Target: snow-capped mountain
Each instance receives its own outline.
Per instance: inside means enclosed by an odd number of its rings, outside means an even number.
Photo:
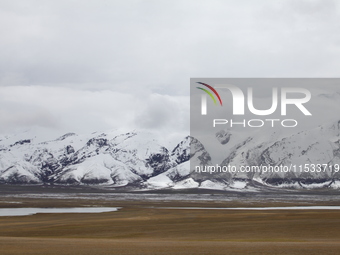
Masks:
[[[15,184],[43,184],[41,183],[72,185],[106,185],[112,187],[124,187],[154,189],[167,188],[177,189],[190,188],[195,188],[229,190],[255,190],[259,187],[308,187],[327,187],[340,188],[340,173],[329,169],[307,172],[299,170],[292,172],[270,172],[262,171],[254,172],[200,173],[195,172],[194,166],[207,166],[212,165],[212,152],[200,141],[195,138],[188,136],[177,142],[166,142],[166,137],[161,137],[149,132],[136,131],[123,133],[116,130],[106,132],[83,135],[68,133],[54,140],[43,141],[36,135],[24,134],[2,137],[0,143],[0,183]],[[251,133],[247,135],[228,130],[221,130],[216,133],[213,143],[218,150],[223,152],[223,160],[218,163],[222,166],[233,165],[238,167],[243,166],[261,165],[274,166],[287,165],[322,164],[335,165],[340,164],[340,121],[286,135],[275,131],[263,133]]]
[[[78,135],[70,132],[54,140],[41,142],[34,136],[19,140],[14,140],[18,135],[5,137],[0,141],[0,182],[14,184],[39,183],[70,184],[104,184],[116,187],[120,186],[135,185],[142,187],[152,186],[152,180],[157,177],[168,176],[171,181],[175,182],[183,180],[190,175],[189,159],[198,157],[202,154],[206,153],[198,141],[187,136],[173,148],[163,146],[153,133],[143,132],[131,132],[121,134],[115,131],[100,133],[95,133],[88,135]],[[194,156],[190,154],[190,145],[192,141],[197,143],[198,151]]]
[[[229,181],[242,180],[246,182],[258,182],[267,185],[286,187],[338,187],[340,173],[339,169],[340,163],[340,121],[336,121],[313,128],[288,135],[275,131],[269,132],[267,129],[266,136],[251,134],[242,138],[236,133],[235,136],[231,133],[227,143],[223,143],[224,150],[229,152],[221,164],[223,166],[237,166],[237,170],[242,166],[262,166],[273,167],[286,166],[285,170],[269,171],[261,168],[257,171],[241,172],[230,172]],[[217,139],[221,142],[221,132],[216,134]],[[236,141],[233,142],[234,137]]]

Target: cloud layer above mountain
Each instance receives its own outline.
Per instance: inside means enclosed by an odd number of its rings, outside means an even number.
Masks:
[[[189,77],[339,77],[340,42],[339,27],[340,22],[339,3],[331,0],[225,1],[155,1],[104,1],[77,0],[71,1],[13,1],[5,0],[0,2],[0,73],[1,99],[0,104],[1,132],[8,132],[16,128],[39,126],[60,129],[93,129],[97,130],[123,126],[149,129],[188,130]]]

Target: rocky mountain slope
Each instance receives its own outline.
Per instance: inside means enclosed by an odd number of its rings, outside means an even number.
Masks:
[[[120,186],[135,185],[142,187],[152,186],[153,180],[158,176],[167,175],[170,181],[178,182],[188,177],[190,173],[188,163],[191,156],[190,151],[190,145],[192,141],[197,142],[198,152],[192,157],[196,158],[205,152],[203,146],[196,140],[188,136],[181,141],[173,148],[167,148],[160,144],[152,133],[140,132],[132,132],[121,134],[113,132],[97,133],[87,135],[79,135],[72,133],[66,134],[54,140],[42,142],[37,142],[36,137],[29,137],[17,141],[15,136],[4,137],[0,142],[0,182],[12,184],[41,183],[66,184],[97,184],[110,185],[116,187]]]
[[[212,165],[211,155],[215,152],[209,150],[198,140],[189,136],[185,137],[174,146],[164,145],[164,136],[161,140],[152,133],[135,131],[126,133],[120,133],[115,131],[82,135],[69,133],[51,141],[40,141],[37,136],[32,136],[25,134],[2,137],[0,143],[0,183],[13,184],[29,184],[98,185],[113,187],[128,187],[138,189],[150,189],[171,188],[175,189],[194,188],[229,190],[247,190],[255,191],[265,187],[298,188],[340,188],[340,173],[329,169],[324,169],[318,172],[309,172],[298,170],[294,172],[273,172],[259,171],[255,173],[251,172],[206,173],[198,173],[194,171],[194,166],[207,166]],[[340,121],[292,134],[286,135],[275,132],[268,133],[264,136],[251,134],[246,135],[226,130],[221,130],[217,132],[213,141],[218,149],[224,153],[223,160],[218,164],[223,165],[245,166],[260,165],[273,166],[288,165],[320,164],[335,165],[340,164]]]

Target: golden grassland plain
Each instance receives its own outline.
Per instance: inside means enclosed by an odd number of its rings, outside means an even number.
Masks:
[[[0,254],[59,254],[117,254],[121,255],[134,254],[174,254],[178,255],[203,254],[265,254],[288,255],[303,254],[313,255],[320,254],[325,255],[340,254],[340,210],[246,210],[221,210],[163,209],[159,207],[179,207],[183,206],[210,207],[267,206],[282,206],[282,204],[261,202],[255,205],[235,202],[194,202],[166,201],[162,202],[142,201],[116,201],[73,199],[49,199],[13,198],[10,203],[4,200],[0,203],[0,207],[65,207],[88,206],[104,206],[121,207],[120,211],[103,213],[59,214],[39,214],[27,216],[0,217]],[[327,205],[320,201],[317,205]]]

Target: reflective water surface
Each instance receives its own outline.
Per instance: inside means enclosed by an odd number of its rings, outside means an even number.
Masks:
[[[20,216],[31,215],[39,213],[94,213],[111,212],[116,211],[120,208],[110,207],[78,207],[76,208],[0,208],[0,216]]]

